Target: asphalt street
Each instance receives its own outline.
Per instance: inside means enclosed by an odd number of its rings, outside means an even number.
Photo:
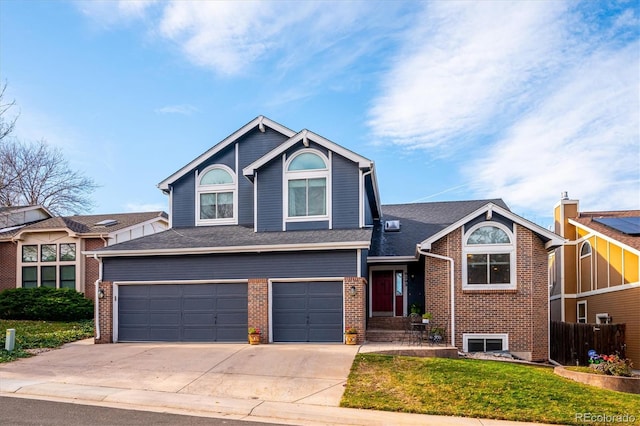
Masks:
[[[150,425],[159,426],[165,425],[169,426],[254,426],[277,426],[277,423],[263,423],[235,420],[179,415],[173,414],[109,408],[69,403],[64,403],[24,398],[0,397],[0,424],[4,426],[90,426],[146,426]]]

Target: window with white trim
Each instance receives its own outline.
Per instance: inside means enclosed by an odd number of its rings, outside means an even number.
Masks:
[[[287,220],[306,220],[310,218],[321,219],[328,218],[329,202],[329,160],[319,152],[311,149],[305,149],[296,153],[287,161],[285,169],[286,192],[284,209]]]
[[[235,224],[237,215],[237,194],[235,173],[228,167],[224,165],[216,165],[208,167],[197,176],[196,197],[196,225],[221,224]]]
[[[596,314],[596,324],[611,324],[613,320],[611,316],[610,317],[608,313],[600,313]]]
[[[513,233],[504,225],[494,222],[483,222],[470,228],[463,238],[463,289],[469,290],[478,289],[516,289],[515,268],[515,245]]]
[[[486,334],[464,333],[463,336],[463,352],[487,352],[508,351],[508,334]]]
[[[577,303],[577,322],[580,323],[587,323],[587,301],[581,301]]]
[[[63,243],[57,244],[26,244],[21,247],[21,258],[20,281],[21,287],[26,288],[46,287],[55,288],[65,288],[76,289],[76,264],[77,260],[75,243]]]
[[[592,249],[591,245],[589,241],[584,241],[580,248],[579,273],[578,280],[579,278],[578,288],[578,292],[586,292],[592,290],[592,281],[593,283],[592,271],[593,267],[592,262]]]

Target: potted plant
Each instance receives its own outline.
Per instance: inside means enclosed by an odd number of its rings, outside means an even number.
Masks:
[[[410,307],[410,313],[413,314],[420,314],[421,309],[420,306],[416,303],[412,303]]]
[[[252,327],[248,327],[248,334],[249,342],[251,345],[255,345],[260,344],[260,332],[259,328]]]
[[[348,327],[345,331],[345,344],[350,345],[355,345],[357,341],[357,329],[354,327]]]
[[[422,315],[422,322],[425,323],[429,323],[432,318],[432,314],[429,312],[427,312]]]

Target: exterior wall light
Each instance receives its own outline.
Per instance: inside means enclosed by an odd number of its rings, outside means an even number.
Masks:
[[[99,289],[98,292],[98,297],[99,299],[103,299],[105,296],[105,294],[104,289]]]
[[[355,286],[351,286],[349,290],[349,294],[352,296],[355,296],[357,294],[357,290]]]

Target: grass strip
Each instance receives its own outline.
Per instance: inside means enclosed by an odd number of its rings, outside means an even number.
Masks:
[[[358,354],[354,362],[341,403],[343,407],[359,408],[440,415],[579,425],[586,423],[580,413],[605,414],[611,416],[633,416],[636,421],[626,424],[640,424],[640,396],[591,387],[555,375],[552,368],[504,362],[467,359],[423,358],[371,354]],[[588,424],[612,424],[606,421],[599,423],[595,421]]]

